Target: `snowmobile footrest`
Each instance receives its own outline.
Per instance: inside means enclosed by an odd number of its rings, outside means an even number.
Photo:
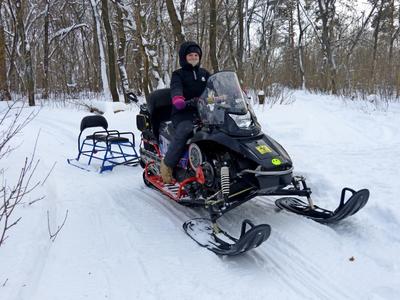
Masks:
[[[369,192],[367,189],[363,189],[357,192],[349,188],[345,188],[342,190],[340,203],[337,209],[333,211],[328,210],[315,206],[313,210],[307,203],[297,198],[291,197],[285,197],[277,199],[274,203],[280,208],[301,215],[305,216],[319,223],[328,224],[336,223],[356,213],[365,206],[369,198]],[[346,192],[350,192],[352,195],[345,203]]]
[[[204,247],[218,255],[223,255],[232,256],[244,253],[261,245],[266,240],[269,238],[271,231],[271,226],[266,224],[254,225],[250,220],[243,220],[240,238],[236,239],[218,227],[214,229],[210,219],[197,218],[199,219],[195,219],[189,220],[183,224],[183,228],[188,235],[201,246]],[[249,225],[250,229],[246,230]]]

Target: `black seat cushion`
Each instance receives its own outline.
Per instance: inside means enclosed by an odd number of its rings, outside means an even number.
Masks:
[[[115,136],[109,136],[108,139],[108,141],[112,143],[116,143],[129,142],[129,139],[127,138]],[[85,138],[93,140],[93,138],[97,141],[99,141],[106,142],[107,138],[107,135],[98,134],[94,135],[90,135]]]
[[[159,135],[160,123],[165,121],[169,121],[171,119],[172,105],[170,89],[166,88],[167,89],[162,89],[154,91],[148,95],[146,99],[148,110],[150,114],[150,119],[152,126],[153,133],[157,139]]]
[[[85,116],[81,121],[81,123],[80,128],[81,132],[87,128],[96,127],[101,127],[105,130],[107,130],[108,126],[108,125],[107,121],[105,117],[100,115],[92,115],[88,116]]]

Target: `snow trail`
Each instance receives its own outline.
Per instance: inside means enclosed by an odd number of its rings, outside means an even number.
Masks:
[[[39,171],[42,175],[57,163],[53,173],[40,192],[46,194],[46,198],[34,206],[24,206],[21,210],[24,219],[11,233],[6,245],[0,249],[0,284],[8,278],[6,285],[0,288],[0,299],[206,299],[266,299],[394,299],[400,297],[400,262],[398,255],[400,248],[399,228],[400,222],[399,186],[396,176],[400,167],[400,107],[396,104],[387,112],[361,112],[356,104],[346,105],[332,97],[295,92],[296,103],[290,105],[255,109],[264,130],[286,148],[294,161],[295,171],[306,175],[313,192],[315,202],[332,209],[337,206],[342,186],[371,189],[371,199],[365,208],[356,215],[336,226],[328,227],[286,212],[278,211],[273,202],[273,198],[259,197],[228,213],[221,220],[221,225],[234,234],[239,234],[241,220],[249,218],[257,224],[268,223],[272,228],[271,238],[260,247],[239,257],[219,257],[195,244],[182,230],[182,223],[188,219],[206,215],[205,210],[182,207],[142,184],[142,168],[118,167],[112,171],[101,174],[86,172],[68,165],[66,159],[76,156],[80,120],[87,113],[68,109],[44,109],[22,134],[23,145],[16,151],[10,164],[24,156],[31,148],[36,133],[41,129],[38,151],[41,162]],[[134,130],[137,145],[140,136],[135,127],[136,109],[116,114],[107,112],[106,116],[111,129]],[[49,211],[53,230],[62,222],[67,209],[69,213],[67,222],[54,243],[48,240],[46,211]]]

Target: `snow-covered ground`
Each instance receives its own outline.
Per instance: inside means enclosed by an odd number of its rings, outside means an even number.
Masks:
[[[362,103],[346,102],[332,97],[295,92],[295,103],[271,108],[254,107],[265,132],[272,136],[284,146],[294,160],[296,172],[306,175],[316,203],[333,210],[338,204],[341,188],[347,186],[357,189],[370,188],[371,199],[362,211],[338,225],[328,227],[298,216],[276,210],[272,199],[259,197],[230,212],[221,220],[221,224],[232,233],[238,233],[241,221],[247,217],[258,223],[268,223],[273,227],[270,239],[258,248],[238,257],[219,257],[194,243],[183,231],[181,225],[187,219],[206,214],[200,209],[192,209],[180,206],[143,184],[141,167],[117,167],[113,171],[101,174],[83,171],[67,164],[65,159],[76,156],[80,120],[87,112],[66,108],[44,107],[39,114],[14,141],[21,144],[7,159],[0,162],[5,165],[8,181],[15,177],[23,163],[23,158],[32,152],[36,136],[40,132],[36,155],[40,160],[35,179],[42,179],[56,162],[55,168],[46,182],[25,199],[26,203],[38,196],[45,195],[44,199],[32,205],[25,204],[17,209],[16,216],[22,216],[20,223],[11,229],[7,241],[0,249],[0,299],[5,300],[154,299],[400,299],[400,201],[400,185],[398,179],[400,167],[400,104],[392,104],[387,111],[378,111]],[[137,141],[140,137],[135,125],[136,108],[114,114],[110,105],[104,105],[110,128],[134,131]],[[53,233],[63,221],[68,210],[67,221],[53,243],[49,238],[47,213]]]

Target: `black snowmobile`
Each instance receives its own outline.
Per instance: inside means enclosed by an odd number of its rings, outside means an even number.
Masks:
[[[337,222],[356,213],[367,203],[370,192],[366,189],[357,191],[347,188],[343,189],[339,206],[334,212],[316,206],[312,201],[311,192],[303,177],[293,175],[293,164],[288,154],[280,144],[263,132],[250,105],[244,96],[235,72],[223,71],[213,75],[208,79],[206,88],[201,97],[188,103],[197,106],[200,120],[195,121],[193,136],[187,141],[187,151],[173,171],[175,180],[172,184],[163,184],[159,170],[161,159],[165,154],[174,132],[173,126],[170,120],[171,108],[170,89],[155,90],[146,100],[147,104],[142,104],[140,113],[137,117],[137,127],[142,133],[140,150],[144,181],[147,186],[155,188],[177,202],[184,205],[205,207],[209,213],[209,219],[200,218],[189,220],[183,224],[184,231],[200,245],[220,255],[236,255],[257,247],[269,237],[272,228],[266,224],[255,225],[249,220],[243,220],[240,236],[236,238],[223,231],[216,222],[223,214],[257,196],[286,196],[276,200],[276,204],[279,208],[308,217],[320,223],[328,224]],[[294,197],[304,197],[306,201]],[[347,194],[351,195],[346,202]]]

